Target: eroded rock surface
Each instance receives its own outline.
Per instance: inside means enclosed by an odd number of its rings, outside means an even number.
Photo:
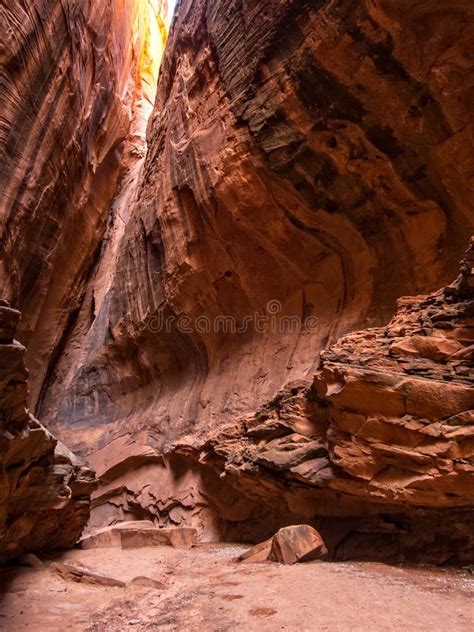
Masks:
[[[20,313],[10,308],[5,301],[0,301],[0,464],[2,473],[0,487],[0,563],[27,552],[66,548],[71,548],[78,539],[88,520],[90,511],[90,496],[96,485],[94,474],[86,464],[55,439],[28,411],[26,404],[28,391],[27,382],[28,373],[24,365],[25,348],[13,338],[20,319]]]
[[[316,560],[321,558],[327,554],[327,550],[319,533],[313,528],[307,525],[294,525],[280,529],[273,537],[266,541],[257,545],[238,557],[236,561],[250,563],[268,561],[291,565],[296,563]]]
[[[316,521],[334,556],[424,558],[444,562],[454,559],[474,560],[474,238],[455,282],[432,295],[399,299],[397,314],[387,326],[349,334],[323,353],[312,385],[291,385],[255,414],[221,429],[198,449],[182,444],[177,450],[216,470],[231,485],[250,498],[292,514],[299,514]]]
[[[167,0],[99,0],[92,2],[58,2],[54,0],[1,0],[0,5],[0,192],[0,294],[23,312],[20,339],[27,348],[27,364],[32,376],[30,403],[34,410],[57,357],[63,351],[69,332],[86,297],[88,281],[99,257],[113,260],[115,235],[120,232],[133,191],[130,185],[143,161],[146,146],[144,138],[147,121],[155,97],[157,73],[166,35],[164,23],[167,7]],[[94,292],[98,297],[106,287],[106,279],[96,281]],[[87,309],[94,318],[93,298]]]
[[[462,333],[435,335],[449,330],[432,320],[429,309],[448,311],[447,302],[406,306],[407,334],[359,333],[324,356],[315,385],[309,386],[321,352],[350,330],[386,325],[400,295],[433,292],[451,280],[474,225],[472,179],[472,93],[474,9],[468,0],[432,1],[262,0],[258,3],[227,0],[182,0],[166,53],[148,133],[148,151],[142,175],[143,137],[136,144],[130,123],[137,73],[130,73],[130,59],[152,59],[134,50],[148,40],[130,38],[133,13],[116,11],[116,2],[93,2],[90,15],[78,8],[73,19],[50,2],[29,17],[36,26],[18,40],[29,51],[32,39],[56,45],[39,49],[26,66],[23,55],[6,53],[8,115],[5,128],[15,147],[7,142],[6,251],[2,284],[22,303],[28,325],[21,340],[30,342],[36,411],[61,438],[87,456],[100,475],[101,487],[94,495],[91,528],[129,519],[151,519],[156,525],[197,527],[205,539],[264,539],[285,523],[319,522],[333,555],[350,555],[370,543],[370,555],[387,557],[418,550],[446,560],[451,550],[467,552],[471,536],[464,517],[472,499],[465,486],[469,479],[468,437],[449,435],[442,421],[470,408],[469,362],[452,353],[468,353]],[[65,124],[41,137],[45,113],[53,99],[57,106],[53,119]],[[41,86],[42,109],[30,109],[29,98]],[[35,22],[51,16],[43,39]],[[35,158],[42,177],[24,169]],[[437,394],[443,383],[443,396],[428,401],[428,386]],[[415,323],[419,310],[433,326]],[[63,80],[72,83],[69,90],[54,87]],[[65,45],[74,32],[73,56]],[[79,112],[66,120],[59,112]],[[131,173],[118,175],[128,163]]]
[[[158,528],[150,521],[127,521],[97,530],[81,539],[80,544],[82,549],[99,548],[140,548],[154,546],[171,546],[175,548],[191,548],[198,534],[196,529],[188,528],[174,528],[168,529]]]
[[[101,586],[107,586],[123,588],[126,588],[126,583],[118,579],[101,574],[91,570],[83,566],[54,562],[50,567],[51,571],[57,574],[66,581],[71,581],[79,583],[84,583]]]
[[[472,228],[474,201],[470,182],[472,106],[471,93],[473,9],[468,2],[451,1],[442,8],[430,1],[325,2],[275,1],[236,3],[225,0],[183,0],[168,44],[149,130],[149,147],[138,202],[129,210],[114,260],[106,266],[108,292],[96,291],[102,277],[91,276],[85,300],[45,384],[40,412],[55,431],[109,472],[103,494],[112,499],[112,478],[116,476],[115,500],[100,510],[129,518],[150,518],[136,501],[143,488],[137,489],[145,465],[157,464],[151,487],[162,484],[160,458],[176,440],[188,436],[205,438],[211,430],[255,410],[292,380],[311,380],[321,350],[351,329],[384,324],[392,317],[398,296],[435,290],[452,279]],[[299,325],[290,329],[280,322],[285,317],[295,317]],[[266,318],[266,331],[257,330],[255,315]],[[158,511],[166,525],[168,511]],[[159,493],[158,502],[173,505]],[[114,473],[105,465],[115,461]]]

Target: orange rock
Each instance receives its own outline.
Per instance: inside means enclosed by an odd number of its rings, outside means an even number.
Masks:
[[[298,525],[283,528],[273,537],[269,557],[269,561],[279,562],[285,564],[291,564],[319,559],[327,554],[327,550],[319,533],[312,527],[305,525]]]
[[[53,562],[50,567],[51,571],[65,580],[101,586],[122,587],[122,588],[126,587],[126,583],[117,579],[91,570],[83,566],[76,565],[57,562]]]
[[[343,546],[332,547],[332,554],[371,557],[428,559],[439,562],[450,559],[471,560],[474,543],[474,469],[470,461],[474,453],[474,375],[468,354],[462,353],[472,345],[465,331],[474,331],[474,293],[466,278],[472,270],[462,262],[460,276],[450,286],[430,295],[403,299],[394,318],[386,327],[348,334],[324,352],[311,390],[289,386],[249,418],[220,429],[201,448],[198,458],[229,478],[234,486],[250,497],[261,498],[279,509],[281,518],[291,510],[317,525],[324,516],[321,532],[328,543],[334,536],[338,517],[354,520],[353,533],[343,535]],[[304,391],[307,404],[298,408],[301,416],[312,420],[320,435],[310,432],[310,439],[283,425],[288,412]],[[267,559],[279,540],[276,536],[243,555],[249,562]],[[290,537],[279,546],[284,558],[286,541],[290,550],[294,544]],[[473,239],[464,262],[474,255]],[[444,339],[442,331],[450,331],[453,337]],[[376,539],[377,547],[369,548]],[[276,428],[282,436],[275,437]]]
[[[440,10],[437,2],[342,2],[182,0],[166,51],[155,100],[156,63],[162,50],[152,51],[149,35],[168,3],[97,1],[64,5],[30,0],[28,12],[17,2],[3,3],[5,87],[0,93],[2,168],[0,174],[0,289],[25,313],[18,340],[0,354],[0,382],[12,359],[21,369],[1,395],[1,405],[19,432],[28,426],[24,463],[44,461],[38,447],[40,435],[48,455],[47,485],[54,511],[72,510],[76,527],[68,533],[60,519],[46,525],[59,538],[72,539],[89,514],[88,477],[64,452],[52,456],[55,441],[25,412],[24,346],[33,381],[30,401],[53,432],[91,458],[102,478],[93,502],[94,527],[148,515],[159,525],[198,525],[207,539],[263,540],[284,524],[309,522],[334,535],[333,554],[361,553],[397,557],[421,551],[439,560],[473,551],[469,462],[473,442],[464,426],[448,436],[443,423],[472,409],[472,305],[474,249],[469,250],[456,283],[428,296],[454,278],[457,260],[473,227],[471,59],[474,55],[474,8],[464,1]],[[0,503],[0,540],[28,542],[49,529],[35,527],[28,491],[41,476],[39,467],[15,467],[3,484],[7,503]],[[14,448],[7,465],[19,465]],[[145,141],[146,117],[154,107]],[[11,437],[1,437],[0,452]]]
[[[401,355],[407,355],[415,357],[423,357],[437,361],[442,360],[457,353],[461,349],[461,345],[458,341],[445,338],[430,336],[422,336],[417,335],[402,339],[391,345],[390,350],[390,354]]]
[[[29,412],[27,405],[28,386],[27,382],[28,374],[24,362],[25,348],[13,340],[19,320],[19,313],[11,309],[5,301],[0,301],[0,465],[3,473],[0,482],[0,563],[18,557],[21,565],[38,566],[42,563],[32,552],[69,548],[78,540],[89,518],[91,494],[96,487],[96,482],[93,472],[81,459],[71,452],[43,427]]]
[[[294,564],[298,562],[302,562],[319,559],[327,554],[327,550],[319,533],[313,528],[307,525],[297,525],[286,527],[281,529],[270,539],[253,547],[238,558],[239,562],[254,563],[266,561],[278,562],[284,564]]]
[[[84,549],[97,548],[112,548],[119,547],[124,549],[154,546],[172,546],[176,548],[189,548],[193,545],[197,535],[196,529],[183,527],[169,528],[156,528],[152,522],[146,521],[129,521],[110,526],[96,531],[82,538],[79,545]]]
[[[261,543],[256,545],[244,553],[240,555],[237,559],[238,562],[253,563],[257,563],[267,561],[269,557],[271,549],[272,544],[272,540],[271,538]]]
[[[7,105],[6,191],[0,216],[7,218],[3,281],[25,312],[24,336],[34,380],[33,402],[41,396],[41,415],[66,443],[87,453],[104,476],[93,506],[94,526],[150,514],[162,525],[206,523],[215,538],[238,523],[226,519],[234,505],[205,498],[205,487],[189,462],[185,478],[177,467],[176,484],[188,477],[188,488],[173,499],[146,480],[165,479],[160,455],[187,435],[204,440],[223,425],[255,412],[291,381],[307,378],[317,365],[319,352],[350,330],[387,324],[399,296],[429,292],[451,280],[473,220],[470,72],[464,61],[473,55],[472,8],[439,11],[433,2],[404,3],[404,11],[392,10],[389,2],[318,3],[282,0],[236,3],[229,0],[183,0],[167,45],[145,148],[142,103],[155,101],[143,88],[154,83],[135,66],[147,51],[146,29],[128,29],[132,7],[151,5],[144,1],[129,3],[122,12],[112,0],[80,6],[78,23],[57,11],[50,25],[66,33],[64,43],[37,53],[27,70],[10,63],[19,95],[12,103],[9,90],[0,96]],[[335,406],[363,405],[363,413],[402,417],[405,395],[376,382],[364,389],[353,370],[339,396],[339,379],[327,384]],[[325,433],[323,414],[308,418],[305,396],[284,401],[273,439],[288,427],[296,434],[315,438]],[[42,86],[38,104],[56,102],[55,116],[47,120],[28,98]],[[239,334],[234,327],[255,316],[265,316],[266,332],[254,324]],[[74,94],[56,100],[60,85],[59,66]],[[78,64],[70,59],[69,36],[79,41]],[[37,152],[35,141],[46,124],[46,137]],[[28,155],[35,149],[35,169],[30,176]],[[359,343],[370,348],[370,330]],[[89,33],[97,33],[101,55]],[[155,3],[161,16],[164,2]]]

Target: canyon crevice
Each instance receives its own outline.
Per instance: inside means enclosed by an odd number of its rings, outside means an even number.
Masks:
[[[64,4],[49,0],[39,0],[27,5],[19,1],[0,3],[2,38],[0,53],[2,90],[0,95],[1,121],[0,133],[1,171],[0,229],[2,238],[0,256],[0,293],[23,313],[19,338],[28,348],[27,362],[31,373],[31,406],[36,408],[56,360],[63,351],[69,330],[84,300],[91,274],[103,256],[104,243],[113,243],[122,207],[128,207],[127,190],[145,153],[146,124],[155,98],[157,74],[166,38],[166,1],[129,0],[80,3],[73,1]]]
[[[473,251],[464,252],[474,231],[473,142],[474,9],[467,0],[419,0],[311,0],[181,0],[166,46],[155,96],[156,78],[165,42],[167,2],[98,2],[82,7],[37,0],[29,13],[20,2],[0,3],[7,43],[0,48],[2,75],[0,146],[2,150],[0,292],[24,315],[18,338],[26,347],[31,380],[30,407],[51,432],[87,459],[101,481],[93,495],[90,529],[123,520],[152,519],[156,525],[196,527],[202,540],[262,540],[282,526],[304,522],[319,529],[333,558],[427,559],[436,562],[473,561],[473,360]]]

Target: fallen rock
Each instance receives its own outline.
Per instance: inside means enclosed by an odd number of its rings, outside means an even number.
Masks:
[[[81,539],[80,544],[82,549],[97,548],[139,548],[153,546],[171,546],[175,548],[191,548],[197,536],[197,530],[192,528],[157,528],[151,521],[129,521],[103,528]]]
[[[130,581],[128,585],[135,586],[158,589],[162,590],[167,588],[165,581],[158,580],[145,576],[137,576]]]
[[[156,528],[152,521],[127,521],[106,527],[93,531],[82,538],[79,543],[82,549],[93,548],[122,548],[122,543],[121,534],[126,530],[136,530],[141,533],[146,530],[151,530]]]
[[[257,545],[243,554],[237,560],[241,562],[254,563],[265,561],[271,561],[289,565],[319,559],[327,554],[327,550],[322,538],[316,530],[308,525],[297,525],[282,528],[270,539]]]
[[[237,559],[238,562],[255,563],[267,561],[271,551],[272,539],[269,539],[256,545],[244,553],[240,555]]]
[[[272,561],[290,565],[299,562],[303,562],[318,559],[327,554],[327,550],[320,534],[313,528],[307,525],[299,525],[282,528],[272,539],[270,553],[268,559]]]
[[[86,583],[96,585],[119,587],[124,587],[127,585],[123,581],[92,571],[81,566],[56,562],[50,565],[51,571],[57,574],[65,580],[74,581],[80,583]]]
[[[132,548],[137,548],[151,546],[171,546],[174,548],[191,548],[196,540],[197,534],[197,530],[193,528],[172,528],[168,529],[162,528],[156,528],[154,529],[141,531],[137,529],[124,530],[121,536],[121,544],[123,549]]]

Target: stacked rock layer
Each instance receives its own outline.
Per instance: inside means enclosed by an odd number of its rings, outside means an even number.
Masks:
[[[426,559],[438,562],[474,560],[474,238],[455,282],[434,294],[400,299],[397,314],[386,327],[351,333],[323,353],[312,386],[293,384],[255,414],[220,430],[201,447],[180,445],[177,450],[211,467],[230,485],[255,501],[255,506],[279,507],[280,516],[299,515],[315,522],[331,544],[332,555],[338,559],[354,556],[371,558]]]
[[[94,474],[86,464],[55,439],[28,411],[26,404],[28,392],[27,381],[28,373],[24,365],[25,349],[14,337],[20,318],[20,313],[10,308],[5,301],[0,301],[0,465],[2,473],[0,488],[0,563],[24,553],[69,548],[78,540],[89,518],[90,510],[90,496],[96,485]]]

